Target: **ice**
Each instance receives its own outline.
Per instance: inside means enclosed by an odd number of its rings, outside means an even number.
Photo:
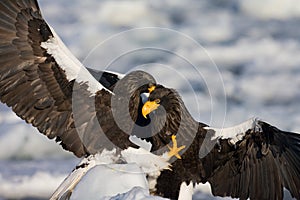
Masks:
[[[44,172],[38,172],[31,176],[26,176],[26,175],[18,177],[19,176],[11,177],[10,176],[9,180],[5,179],[4,178],[0,176],[0,183],[1,187],[0,192],[2,197],[6,197],[9,198],[13,197],[19,199],[28,197],[35,198],[43,198],[51,195],[51,191],[54,191],[59,185],[58,183],[62,181],[64,178],[64,174],[62,174],[58,176]],[[32,188],[34,185],[34,191]]]
[[[288,0],[284,1],[276,0],[267,0],[263,1],[255,0],[243,0],[245,1],[241,1],[241,7],[243,11],[253,16],[264,19],[285,19],[289,18],[300,17],[300,7],[298,3],[297,5],[297,0]]]
[[[55,158],[51,159],[39,159],[35,158],[34,160],[24,160],[20,159],[16,160],[0,160],[0,196],[3,198],[12,199],[10,198],[19,199],[27,198],[40,199],[46,199],[50,197],[50,196],[59,185],[63,181],[66,176],[78,162],[77,159],[59,159]]]
[[[102,200],[120,200],[118,199],[127,200],[137,199],[150,200],[165,200],[167,199],[155,196],[150,196],[148,190],[146,190],[140,187],[134,187],[134,188],[129,191],[129,192],[117,195],[113,197],[109,198],[105,198]]]
[[[300,132],[300,38],[300,4],[295,0],[264,0],[223,1],[167,0],[136,1],[128,0],[101,1],[93,0],[88,1],[74,0],[45,0],[39,1],[42,12],[47,20],[70,49],[85,64],[91,67],[107,67],[125,74],[130,69],[144,67],[152,71],[163,84],[178,89],[193,116],[204,123],[213,124],[215,120],[222,125],[225,115],[225,127],[237,124],[252,117],[257,117],[274,125],[283,130]],[[35,129],[19,119],[4,105],[0,105],[0,199],[32,198],[47,199],[54,189],[79,161],[70,153],[65,152],[58,144],[42,135]],[[200,45],[194,45],[184,37],[174,37],[174,34],[166,34],[161,31],[147,31],[141,32],[133,31],[131,35],[126,35],[117,40],[109,37],[132,28],[142,28],[151,26],[172,29],[191,38]],[[146,196],[150,199],[146,190],[134,187],[130,192],[116,195],[115,199],[127,199]],[[194,195],[194,199],[221,199],[208,194],[209,188]],[[153,50],[131,51],[139,47],[156,46],[163,47],[171,52]],[[178,57],[187,58],[200,71],[203,77],[198,76],[188,63]],[[210,58],[214,61],[222,77],[222,82],[221,86]],[[226,102],[223,101],[223,88],[226,93]],[[126,53],[121,57],[120,50]],[[48,181],[50,186],[44,186]],[[204,80],[210,80],[209,84]]]
[[[135,164],[129,164],[123,165],[119,164],[111,165],[99,165],[90,170],[83,178],[76,187],[71,197],[72,200],[79,199],[88,199],[92,200],[101,199],[107,197],[112,197],[122,193],[126,193],[135,187],[140,187],[148,190],[148,184],[145,176],[141,169]]]
[[[52,158],[64,158],[71,157],[72,153],[65,151],[54,141],[47,138],[41,134],[35,129],[29,125],[14,116],[13,112],[5,112],[4,115],[1,111],[1,115],[3,119],[0,124],[2,128],[0,134],[0,160],[13,159],[39,159],[47,157],[51,159]],[[8,118],[4,117],[8,115]]]

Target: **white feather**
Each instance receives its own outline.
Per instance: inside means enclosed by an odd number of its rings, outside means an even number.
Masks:
[[[79,83],[87,83],[88,85],[88,90],[93,94],[94,94],[99,90],[103,89],[104,87],[96,80],[93,77],[83,65],[69,50],[64,44],[59,37],[51,27],[51,30],[54,37],[50,38],[46,42],[42,42],[41,45],[42,48],[46,49],[47,53],[51,55],[62,69],[66,72],[66,76],[69,81],[74,80]]]
[[[219,128],[205,127],[205,129],[210,130],[211,130],[215,133],[214,134],[211,138],[211,140],[222,139],[230,139],[229,141],[233,146],[237,142],[243,139],[243,138],[248,130],[253,129],[259,128],[258,119],[259,118],[252,118],[242,123],[235,126],[230,127],[226,128]]]

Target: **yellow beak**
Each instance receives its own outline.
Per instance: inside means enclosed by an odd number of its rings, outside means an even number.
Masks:
[[[155,90],[156,86],[152,86],[148,88],[149,93],[153,92]]]
[[[145,103],[142,108],[142,115],[145,117],[143,118],[147,118],[147,115],[158,108],[159,104],[154,101],[149,101],[145,102]]]

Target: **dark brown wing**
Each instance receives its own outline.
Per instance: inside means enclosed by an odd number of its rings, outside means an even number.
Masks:
[[[244,199],[283,199],[283,187],[289,190],[294,198],[300,199],[300,134],[282,131],[262,121],[256,121],[260,129],[254,128],[248,130],[242,139],[233,146],[229,143],[228,139],[220,140],[218,145],[205,157],[201,160],[207,176],[207,180],[211,183],[212,191],[214,195],[223,196],[229,196]]]
[[[11,107],[16,114],[27,122],[38,128],[38,130],[46,135],[50,138],[57,138],[65,149],[72,151],[78,156],[87,154],[76,132],[71,113],[72,105],[71,107],[72,89],[75,80],[68,80],[64,71],[59,66],[53,57],[47,53],[45,49],[41,48],[41,43],[53,37],[51,30],[42,18],[36,1],[4,1],[0,1],[0,43],[1,47],[0,56],[0,95],[1,101]]]
[[[11,107],[16,114],[27,122],[38,128],[38,130],[49,138],[56,138],[64,148],[73,152],[76,156],[80,157],[87,154],[94,153],[89,151],[96,148],[89,148],[89,143],[83,140],[90,137],[84,134],[93,128],[97,128],[97,119],[94,102],[96,93],[104,99],[110,98],[111,94],[86,72],[80,62],[74,58],[49,27],[42,17],[36,0],[19,0],[15,1],[7,0],[2,0],[0,3],[0,97],[1,101]],[[78,79],[77,77],[81,72],[84,76]],[[71,110],[76,106],[76,114]],[[74,122],[75,114],[78,120]],[[74,95],[74,93],[81,95]]]

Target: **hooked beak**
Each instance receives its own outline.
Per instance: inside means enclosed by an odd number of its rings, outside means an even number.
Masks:
[[[148,89],[149,93],[153,92],[155,90],[156,86],[152,85],[154,86],[149,87]]]
[[[145,116],[143,117],[147,119],[147,115],[151,113],[152,111],[156,110],[159,106],[159,104],[157,102],[153,101],[148,101],[143,105],[142,110],[142,115]]]

